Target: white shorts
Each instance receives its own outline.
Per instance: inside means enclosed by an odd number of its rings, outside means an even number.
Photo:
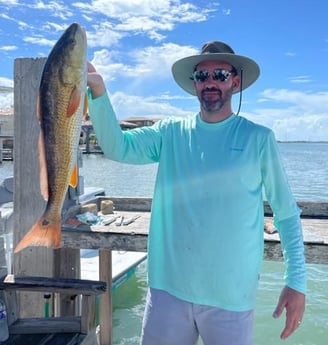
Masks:
[[[190,303],[177,298],[162,290],[148,288],[146,305],[142,328],[141,345],[196,345],[200,335],[204,345],[252,345],[253,339],[253,310],[242,312],[229,311],[215,307]]]

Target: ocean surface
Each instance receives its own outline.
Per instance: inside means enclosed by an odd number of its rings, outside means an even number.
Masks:
[[[307,308],[301,327],[287,340],[281,342],[279,335],[284,325],[284,316],[277,320],[271,316],[277,302],[283,283],[284,263],[266,261],[263,266],[255,311],[254,345],[276,345],[280,344],[293,345],[328,345],[328,265],[307,265],[309,279],[308,283]],[[328,143],[280,143],[279,146],[284,164],[291,188],[297,201],[328,201]],[[157,165],[133,166],[112,162],[100,155],[99,154],[83,155],[83,165],[80,170],[86,186],[96,186],[105,188],[106,194],[112,196],[137,196],[152,197]],[[114,307],[113,322],[113,345],[139,345],[139,339],[147,286],[147,263],[143,262],[138,268],[135,275],[114,293],[113,302]],[[0,182],[3,178],[13,174],[13,162],[5,162],[0,165]]]

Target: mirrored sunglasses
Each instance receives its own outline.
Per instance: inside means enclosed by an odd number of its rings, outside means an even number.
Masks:
[[[234,71],[230,71],[225,69],[219,69],[221,68],[213,70],[212,75],[212,79],[216,81],[225,82]],[[207,70],[197,70],[195,71],[194,71],[191,77],[191,80],[193,80],[198,83],[202,83],[208,80],[210,75],[209,71]]]

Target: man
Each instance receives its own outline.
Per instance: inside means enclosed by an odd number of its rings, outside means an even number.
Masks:
[[[136,164],[159,163],[152,205],[148,247],[148,279],[149,287],[143,325],[141,344],[196,345],[199,335],[205,345],[251,345],[253,333],[253,310],[263,252],[263,189],[274,213],[275,225],[280,233],[286,265],[286,285],[283,289],[273,317],[279,317],[286,309],[286,323],[280,337],[284,339],[294,332],[301,322],[305,306],[306,275],[300,213],[291,193],[272,131],[233,113],[231,103],[232,95],[250,86],[259,77],[259,68],[255,61],[237,54],[225,43],[215,41],[204,44],[201,54],[184,58],[175,62],[172,68],[173,76],[177,83],[190,94],[196,95],[200,103],[200,113],[189,117],[165,119],[152,126],[122,132],[108,98],[102,78],[90,63],[88,80],[90,101],[89,110],[97,137],[106,156],[113,160]]]

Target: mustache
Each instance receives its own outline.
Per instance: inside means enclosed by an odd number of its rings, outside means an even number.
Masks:
[[[206,88],[202,90],[201,94],[204,95],[204,93],[209,92],[216,92],[220,95],[222,94],[221,90],[217,89],[219,88],[213,87],[206,87]]]

